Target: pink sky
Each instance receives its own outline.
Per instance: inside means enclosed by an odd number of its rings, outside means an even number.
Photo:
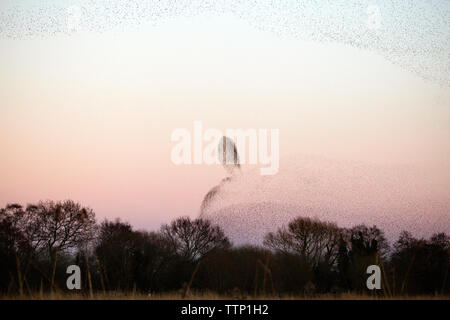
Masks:
[[[100,219],[120,217],[140,228],[157,228],[160,224],[180,215],[196,216],[204,195],[226,175],[221,167],[204,165],[176,166],[170,161],[171,133],[176,128],[192,129],[193,120],[201,120],[204,126],[224,130],[228,128],[276,128],[280,130],[280,168],[299,155],[316,155],[334,161],[361,162],[380,166],[408,168],[414,184],[421,185],[420,196],[444,205],[450,215],[450,89],[426,81],[392,64],[374,53],[342,45],[313,43],[283,39],[241,24],[238,35],[223,22],[206,30],[193,23],[188,26],[170,22],[153,29],[132,33],[83,34],[30,40],[0,39],[0,159],[0,207],[13,201],[24,204],[42,199],[73,199],[93,208]],[[417,200],[418,195],[402,181],[393,182],[402,199]],[[297,186],[289,180],[301,177],[301,168],[285,177],[285,192],[293,197]],[[372,202],[377,201],[377,194],[373,194]],[[320,170],[320,162],[314,170]]]

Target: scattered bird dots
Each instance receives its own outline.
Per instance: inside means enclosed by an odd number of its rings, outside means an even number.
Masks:
[[[411,1],[401,0],[387,1],[373,0],[359,1],[337,0],[288,0],[284,1],[266,0],[211,0],[207,1],[193,0],[158,0],[143,1],[133,0],[125,1],[111,0],[95,1],[81,0],[64,2],[51,0],[28,3],[18,3],[14,1],[4,1],[0,6],[0,38],[25,38],[46,37],[61,34],[69,34],[80,31],[87,32],[103,32],[116,29],[134,30],[145,25],[157,25],[165,20],[180,17],[194,17],[200,14],[210,14],[215,16],[231,14],[259,29],[272,32],[282,37],[289,37],[312,41],[341,43],[376,52],[395,64],[405,68],[423,78],[450,87],[450,2],[443,0],[419,0]]]

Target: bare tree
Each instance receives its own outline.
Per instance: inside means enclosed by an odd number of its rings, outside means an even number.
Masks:
[[[58,255],[59,252],[64,251],[78,247],[84,247],[94,237],[96,228],[95,215],[92,209],[85,207],[71,200],[67,200],[62,202],[46,201],[42,201],[35,205],[28,206],[27,210],[30,214],[30,219],[33,223],[29,229],[34,230],[38,225],[39,228],[35,242],[40,243],[47,252],[53,266],[50,278],[50,284],[53,289]]]
[[[169,240],[178,254],[187,260],[192,261],[203,256],[215,248],[224,248],[230,246],[230,242],[223,232],[220,227],[212,225],[210,221],[202,219],[198,219],[192,220],[188,217],[182,217],[175,220],[169,225],[163,225],[161,228],[162,235]]]
[[[384,232],[375,226],[369,227],[365,225],[358,225],[346,230],[347,237],[350,241],[353,254],[354,253],[365,255],[378,255],[382,258],[385,258],[388,253],[390,249],[388,241],[385,237]]]
[[[5,208],[0,210],[0,237],[4,245],[4,249],[8,252],[13,255],[16,267],[17,281],[19,288],[19,293],[23,295],[23,288],[31,262],[35,255],[39,250],[41,243],[38,234],[40,226],[34,215],[28,209],[24,210],[20,204],[8,204]]]
[[[316,266],[320,263],[324,263],[332,266],[336,260],[341,232],[337,225],[333,223],[324,222],[314,219],[299,217],[290,222],[287,227],[281,227],[276,233],[268,233],[264,240],[264,244],[269,248],[286,253],[292,253],[300,255],[303,258],[312,266]]]
[[[4,209],[0,209],[0,268],[4,277],[4,271],[8,271],[10,280],[17,278],[19,293],[21,296],[23,293],[23,259],[24,253],[29,251],[25,248],[26,242],[23,235],[18,228],[18,222],[23,214],[23,207],[17,204],[8,204]],[[7,278],[1,281],[6,285]],[[15,274],[11,271],[16,270]]]
[[[28,206],[28,211],[33,212],[34,219],[39,226],[39,235],[36,240],[43,244],[51,256],[54,250],[62,251],[77,247],[85,243],[93,238],[96,230],[95,215],[92,209],[85,207],[71,200],[65,200],[67,201],[57,202],[50,201],[40,202],[36,205]]]

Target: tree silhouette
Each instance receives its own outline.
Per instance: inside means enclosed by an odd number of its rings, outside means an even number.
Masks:
[[[124,290],[132,288],[135,284],[138,289],[149,291],[153,290],[160,284],[163,273],[167,271],[168,265],[172,258],[174,251],[170,244],[160,234],[153,232],[134,231],[130,225],[119,220],[113,222],[104,220],[101,225],[95,252],[98,260],[101,276],[105,280],[105,284],[108,289],[120,288]]]
[[[450,237],[443,233],[435,234],[428,239],[417,239],[407,232],[402,232],[391,250],[383,232],[375,226],[358,225],[348,229],[339,228],[336,224],[303,217],[299,217],[263,238],[265,247],[232,247],[224,232],[207,220],[181,217],[153,232],[134,230],[130,224],[119,220],[111,221],[106,220],[97,226],[94,211],[73,201],[68,200],[59,202],[47,201],[29,205],[9,204],[0,210],[0,294],[33,294],[39,290],[65,290],[66,270],[68,265],[75,264],[81,267],[83,291],[91,296],[97,291],[114,291],[155,293],[160,292],[182,292],[182,297],[187,296],[190,290],[206,290],[241,298],[269,294],[275,296],[349,292],[370,294],[366,286],[368,265],[378,264],[382,271],[382,290],[376,290],[376,295],[435,294],[448,294],[450,290]]]
[[[395,280],[401,294],[406,292],[415,294],[422,293],[441,293],[448,292],[449,285],[448,282],[448,277],[450,269],[450,237],[443,233],[433,235],[429,240],[414,238],[409,232],[403,231],[394,246],[394,251],[391,258],[391,266],[397,276]]]
[[[329,266],[333,265],[336,261],[340,236],[340,230],[335,223],[324,222],[314,219],[300,217],[291,221],[287,227],[282,227],[275,233],[268,233],[264,239],[264,244],[269,248],[286,253],[294,253],[299,255],[313,267],[317,267],[320,264],[325,264]]]
[[[209,220],[199,219],[192,220],[188,217],[182,217],[175,220],[169,225],[163,225],[161,228],[162,235],[171,243],[178,254],[187,261],[192,261],[202,257],[212,250],[218,248],[225,248],[230,246],[230,242],[221,229],[217,226],[213,226]]]

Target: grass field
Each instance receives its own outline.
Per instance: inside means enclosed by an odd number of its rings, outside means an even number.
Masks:
[[[185,299],[190,300],[277,300],[450,300],[450,296],[443,295],[395,296],[366,295],[350,293],[334,294],[322,294],[306,296],[294,296],[290,295],[276,296],[271,295],[259,296],[241,296],[221,295],[212,292],[200,293],[192,293],[183,298],[182,294],[175,292],[171,293],[151,294],[147,294],[131,292],[122,292],[94,293],[92,296],[87,293],[68,293],[64,292],[46,293],[38,293],[19,296],[20,295],[0,296],[0,300],[181,300]]]

